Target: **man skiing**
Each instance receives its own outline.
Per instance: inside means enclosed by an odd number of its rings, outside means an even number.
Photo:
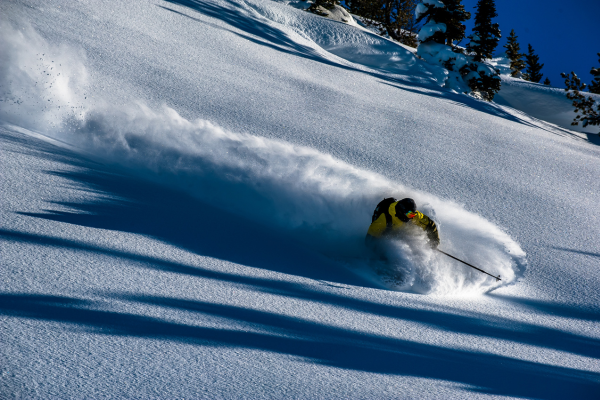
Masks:
[[[366,241],[367,245],[373,245],[378,239],[386,237],[392,237],[405,227],[409,222],[422,228],[427,234],[430,246],[436,249],[440,242],[439,236],[436,224],[427,216],[417,210],[414,200],[410,198],[406,198],[398,201],[394,198],[386,198],[379,203],[374,211],[372,218],[372,222],[367,232]]]
[[[394,198],[386,198],[379,203],[374,211],[372,218],[372,222],[368,230],[365,241],[368,246],[375,250],[378,250],[381,238],[392,237],[408,226],[405,225],[409,222],[420,227],[427,233],[429,245],[436,250],[440,242],[439,234],[435,222],[425,215],[416,209],[416,205],[413,199],[409,198],[405,198],[399,201]],[[496,279],[497,281],[501,280],[500,275],[496,276],[443,251],[437,250],[449,257]],[[392,274],[393,280],[402,282],[402,278],[401,274],[397,276]],[[383,271],[384,275],[389,275],[389,271]],[[380,254],[384,260],[386,258],[385,254]]]

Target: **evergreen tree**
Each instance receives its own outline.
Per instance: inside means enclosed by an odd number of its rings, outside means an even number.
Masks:
[[[548,77],[547,76],[543,83],[544,85],[549,86],[551,85],[551,83]]]
[[[600,68],[592,68],[590,72],[594,77],[589,87],[589,90],[591,93],[600,94]],[[597,53],[597,54],[599,58],[599,63],[600,61],[600,53]]]
[[[444,86],[458,92],[467,93],[474,92],[475,95],[487,101],[491,101],[500,88],[501,81],[499,76],[499,72],[490,65],[475,59],[475,56],[467,55],[452,46],[452,41],[461,38],[460,31],[464,36],[464,31],[458,25],[468,17],[470,13],[465,13],[460,1],[445,0],[445,4],[437,0],[421,0],[416,9],[416,17],[418,22],[425,20],[426,22],[421,28],[418,35],[420,43],[417,49],[417,55],[429,63],[440,65],[448,70],[448,77]],[[450,4],[455,13],[451,12],[445,5]]]
[[[453,41],[459,42],[465,38],[465,26],[463,23],[471,18],[471,13],[466,11],[461,3],[462,0],[444,0],[444,4],[445,4],[449,14],[449,17],[446,23],[446,45],[453,46]]]
[[[360,0],[345,0],[345,5],[348,11],[353,14],[358,15],[360,15]]]
[[[441,44],[445,44],[447,39],[446,32],[451,16],[445,5],[440,1],[431,1],[423,2],[418,4],[415,11],[417,24],[425,19],[425,23],[421,28],[418,36],[420,43],[433,42]]]
[[[517,40],[518,37],[512,29],[505,45],[507,57],[510,61],[511,76],[516,77],[520,77],[522,73],[521,72],[526,66],[525,61],[523,61],[523,55],[520,51],[520,46]]]
[[[415,23],[414,12],[418,0],[379,0],[382,10],[380,20],[386,32],[392,39],[413,47],[417,47],[416,35],[412,31]]]
[[[501,84],[501,80],[499,75],[499,71],[495,69],[490,65],[483,62],[472,62],[461,69],[461,73],[472,91],[479,94],[485,101],[492,101],[496,93],[500,90]]]
[[[528,46],[528,54],[525,55],[527,68],[524,77],[527,80],[532,82],[539,83],[543,75],[540,72],[544,64],[539,64],[539,56],[535,54],[533,48],[530,43]]]
[[[363,22],[367,25],[377,27],[381,36],[387,35],[391,38],[412,47],[417,47],[416,35],[414,34],[415,22],[414,11],[417,4],[418,0],[353,0],[350,2],[346,2],[351,12],[364,18]]]
[[[473,29],[473,34],[469,36],[470,41],[467,46],[467,50],[474,53],[474,60],[479,62],[487,58],[491,58],[501,36],[499,24],[491,22],[492,18],[497,17],[496,9],[494,0],[478,0],[477,9],[475,16],[475,25]]]
[[[581,82],[580,78],[573,72],[570,74],[561,73],[561,75],[565,80],[566,87],[565,89],[567,98],[573,101],[574,111],[577,114],[571,125],[578,125],[581,121],[584,128],[590,125],[600,125],[600,102],[598,105],[592,96],[585,97],[581,92],[586,88],[586,84]]]
[[[399,39],[400,42],[411,47],[416,48],[418,47],[417,32],[417,24],[415,16],[415,10],[418,0],[410,0],[410,7],[407,7],[408,14],[406,16],[406,23],[401,26],[402,30],[402,33]]]

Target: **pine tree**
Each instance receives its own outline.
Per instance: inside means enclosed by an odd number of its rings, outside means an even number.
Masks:
[[[444,86],[462,93],[471,93],[487,101],[492,101],[495,95],[499,91],[501,83],[498,70],[481,60],[477,60],[474,55],[467,55],[452,46],[453,39],[460,38],[460,27],[452,26],[452,20],[460,22],[466,19],[469,13],[465,13],[460,1],[445,0],[445,4],[438,0],[422,0],[415,9],[417,22],[427,20],[417,35],[420,43],[417,49],[417,55],[429,63],[440,65],[448,70],[448,77]],[[453,14],[447,9],[446,5],[451,3],[457,13]],[[493,6],[493,0],[480,0],[480,2],[492,2]],[[450,26],[450,36],[448,32],[448,26]]]
[[[475,25],[473,29],[473,34],[469,36],[471,40],[467,46],[467,51],[475,53],[474,60],[479,62],[487,58],[491,58],[501,36],[499,24],[491,22],[492,18],[497,17],[496,9],[494,0],[479,0],[477,4],[477,10],[475,16]]]
[[[438,2],[428,1],[427,3],[423,2],[419,3],[416,8],[416,22],[418,23],[425,20],[425,24],[421,28],[418,36],[420,43],[433,42],[441,44],[445,44],[447,39],[446,32],[451,16],[444,3],[437,1]]]
[[[561,75],[565,80],[566,87],[565,90],[567,92],[566,97],[574,102],[571,104],[575,107],[574,112],[577,114],[571,125],[578,125],[581,121],[584,128],[590,125],[600,125],[600,102],[598,105],[592,96],[585,97],[581,92],[586,88],[586,84],[581,82],[580,78],[573,72],[570,74],[561,73]]]
[[[418,0],[352,0],[351,2],[345,1],[349,8],[350,12],[365,18],[363,21],[366,25],[378,27],[380,36],[386,35],[395,40],[412,47],[417,47],[416,35],[413,31],[415,26],[415,22],[414,11],[417,4]]]
[[[526,72],[524,76],[524,80],[525,79],[532,82],[539,83],[543,75],[540,72],[544,64],[539,64],[539,56],[535,54],[533,48],[530,43],[528,46],[528,54],[525,55],[527,67]]]
[[[551,83],[548,77],[547,76],[543,83],[544,85],[549,86],[551,85]]]
[[[468,80],[468,84],[471,90],[479,94],[485,101],[492,101],[496,93],[500,90],[501,84],[501,80],[499,76],[499,71],[497,70],[486,73],[482,71],[475,70],[472,68],[478,64],[473,64],[468,67],[470,71],[476,72],[477,76]]]
[[[591,93],[600,94],[600,68],[592,68],[590,72],[594,77],[589,87],[589,90]],[[599,58],[599,63],[600,61],[600,53],[597,53],[597,54]]]
[[[511,76],[516,77],[521,76],[521,72],[526,66],[525,61],[523,61],[523,55],[520,51],[520,46],[517,40],[518,37],[512,29],[509,36],[507,39],[507,44],[503,47],[506,48],[506,53],[507,57],[510,61]]]
[[[345,5],[348,11],[353,14],[358,15],[360,15],[360,0],[345,0]]]
[[[410,30],[414,28],[414,11],[418,0],[379,0],[382,12],[380,20],[387,34],[393,39],[413,47],[417,46],[415,34]]]
[[[453,46],[453,41],[459,42],[465,38],[465,26],[463,23],[471,18],[471,13],[466,11],[461,3],[462,0],[444,0],[444,4],[446,5],[449,15],[448,21],[446,23],[446,45]]]

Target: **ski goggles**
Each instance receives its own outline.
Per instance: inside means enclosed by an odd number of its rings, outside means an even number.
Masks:
[[[412,211],[410,211],[405,214],[407,218],[411,219],[415,217],[417,215],[416,212]]]

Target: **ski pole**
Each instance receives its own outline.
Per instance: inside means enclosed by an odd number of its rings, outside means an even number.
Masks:
[[[468,263],[438,249],[437,250],[437,251],[448,256],[473,268],[490,276],[494,277],[497,281],[501,280],[500,275],[496,277],[483,270]]]

